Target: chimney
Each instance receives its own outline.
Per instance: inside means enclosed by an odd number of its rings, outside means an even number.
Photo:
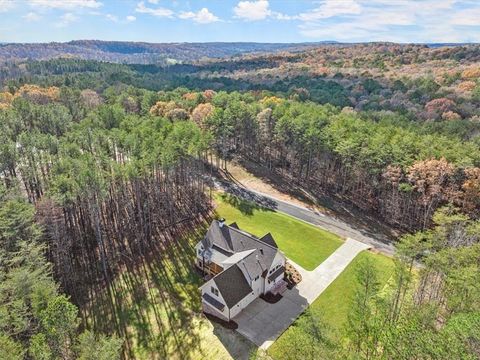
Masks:
[[[218,218],[219,226],[222,228],[223,227],[225,223],[225,219],[224,218],[220,218],[219,220]]]

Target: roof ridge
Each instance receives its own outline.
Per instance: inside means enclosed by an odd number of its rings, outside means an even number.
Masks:
[[[223,225],[226,226],[230,229],[238,232],[248,236],[254,240],[263,244],[269,247],[278,251],[278,248],[275,247],[262,241],[261,242],[261,238],[257,238],[256,236],[245,231],[240,229],[237,229],[228,225]],[[269,234],[271,235],[270,231],[263,236],[262,237],[262,238],[267,235]],[[272,237],[273,239],[273,234]]]
[[[254,248],[256,249],[243,250],[238,252],[234,252],[233,255],[232,255],[223,261],[222,263],[224,263],[233,257],[239,254],[246,253],[244,256],[239,258],[236,262],[232,263],[233,265],[237,264],[241,261],[248,257],[256,251],[259,249]]]

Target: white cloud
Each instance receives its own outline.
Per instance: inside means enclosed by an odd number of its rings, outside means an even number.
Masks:
[[[103,4],[96,0],[29,0],[30,4],[37,7],[57,9],[72,10],[76,10],[82,8],[96,9],[101,7]]]
[[[60,17],[60,21],[56,23],[56,27],[65,27],[69,25],[69,24],[78,20],[79,18],[75,15],[72,13],[66,13]]]
[[[0,13],[9,11],[10,10],[15,6],[14,0],[0,0]]]
[[[213,14],[206,8],[202,8],[202,9],[197,12],[198,13],[192,12],[183,12],[179,14],[179,18],[184,19],[191,19],[197,23],[202,24],[204,24],[216,22],[220,20],[218,17]]]
[[[451,0],[424,0],[418,1],[408,0],[323,0],[310,10],[297,15],[291,15],[290,19],[299,20],[299,31],[303,36],[318,40],[359,41],[427,42],[454,42],[469,41],[476,42],[480,40],[480,31],[474,27],[480,26],[480,7],[478,2]],[[471,26],[467,31],[464,26]]]
[[[357,15],[361,13],[362,9],[361,5],[355,0],[324,0],[320,5],[320,6],[308,12],[302,13],[298,16],[299,19],[305,21],[312,21],[319,20],[336,16],[349,15]]]
[[[173,16],[173,11],[167,8],[160,7],[156,8],[150,8],[146,6],[145,5],[144,1],[142,1],[138,3],[136,8],[135,11],[139,13],[143,13],[148,14],[159,17],[169,17],[169,18]]]
[[[121,19],[116,15],[110,14],[106,14],[105,17],[106,18],[111,21],[115,23],[124,23],[122,24],[134,22],[136,19],[136,17],[132,15],[129,15],[124,18],[125,19]]]
[[[148,0],[148,3],[154,4],[158,4],[159,2],[159,0]]]
[[[276,12],[272,11],[271,16],[278,20],[293,20],[298,18],[297,16],[293,16],[285,14],[278,12]]]
[[[455,15],[451,17],[451,21],[450,23],[454,25],[465,26],[480,26],[480,8],[475,8],[477,9],[467,9],[457,12]]]
[[[22,17],[22,18],[29,22],[33,22],[37,21],[41,19],[41,16],[36,13],[32,12],[30,12],[23,16]]]
[[[260,0],[256,1],[240,1],[233,9],[236,16],[237,17],[245,20],[252,21],[262,20],[268,17],[272,14],[271,10],[269,8],[269,2],[266,0]]]
[[[109,20],[114,22],[118,22],[119,20],[117,16],[110,14],[106,14],[105,17]]]

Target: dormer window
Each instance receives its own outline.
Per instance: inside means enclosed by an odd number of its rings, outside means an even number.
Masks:
[[[217,295],[215,296],[219,296],[219,294],[218,289],[217,289],[212,286],[211,289],[212,294]]]

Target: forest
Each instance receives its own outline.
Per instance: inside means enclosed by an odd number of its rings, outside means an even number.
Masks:
[[[432,48],[416,45],[373,44],[350,46],[325,45],[311,50],[258,55],[245,55],[229,60],[206,60],[172,66],[110,63],[75,59],[54,59],[43,61],[11,61],[0,64],[0,172],[1,176],[0,197],[0,358],[16,352],[19,359],[115,358],[121,350],[121,341],[113,334],[102,334],[85,327],[82,309],[99,289],[107,288],[123,269],[135,266],[140,259],[162,255],[170,245],[212,213],[209,177],[213,169],[228,170],[228,161],[251,161],[266,171],[319,197],[328,196],[344,205],[367,213],[405,235],[400,243],[394,293],[387,304],[381,302],[372,269],[365,265],[358,276],[365,289],[355,300],[356,314],[352,316],[352,331],[350,353],[362,358],[409,358],[405,329],[422,329],[416,351],[425,353],[421,358],[435,358],[432,347],[457,329],[460,333],[450,345],[468,358],[476,358],[480,342],[473,329],[479,326],[478,258],[480,199],[480,46],[467,46]],[[313,349],[344,357],[343,350],[329,348],[327,339]],[[412,266],[418,262],[424,263],[420,276]],[[378,313],[365,305],[378,304]],[[452,354],[446,345],[437,350]],[[404,348],[403,357],[395,350]]]

